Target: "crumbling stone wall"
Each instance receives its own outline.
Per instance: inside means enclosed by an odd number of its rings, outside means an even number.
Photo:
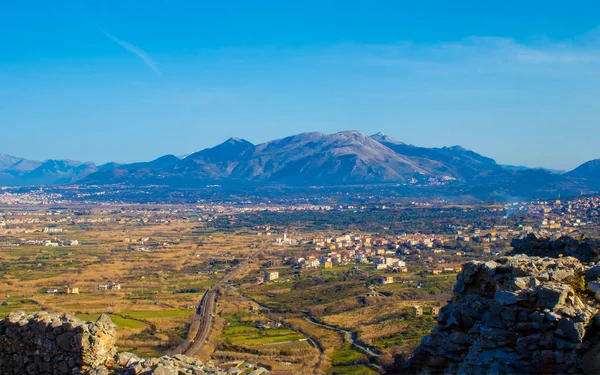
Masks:
[[[84,322],[68,314],[60,316],[41,312],[29,315],[23,312],[14,312],[0,322],[0,374],[67,374],[78,373],[73,369],[79,369],[83,371],[110,363],[116,352],[116,327],[106,315],[102,315],[95,323]]]
[[[59,315],[40,312],[29,314],[22,312],[13,312],[0,322],[0,374],[5,375],[41,374],[64,375],[68,374],[107,375],[113,374],[130,375],[152,374],[157,375],[181,375],[185,374],[202,375],[221,375],[225,373],[210,362],[204,363],[196,359],[180,355],[172,357],[167,356],[145,360],[138,357],[131,353],[117,353],[117,332],[116,327],[107,315],[100,316],[96,322],[84,322],[69,314]]]
[[[589,359],[595,357],[591,352],[596,345],[598,328],[595,318],[599,310],[592,288],[600,275],[600,267],[584,264],[571,256],[555,259],[518,255],[513,257],[502,257],[495,261],[467,263],[457,278],[453,300],[441,310],[438,320],[438,325],[416,350],[407,367],[408,373],[449,374],[572,374],[592,371],[589,362],[582,360],[587,353]]]

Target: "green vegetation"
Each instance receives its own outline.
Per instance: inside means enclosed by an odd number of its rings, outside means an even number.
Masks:
[[[236,334],[233,334],[226,329],[223,336],[229,343],[234,345],[255,346],[297,341],[303,339],[303,336],[293,331],[286,329],[280,329],[260,330],[255,328],[254,330],[248,330],[244,332]]]
[[[448,207],[444,209],[434,208],[420,208],[408,207],[398,210],[371,210],[359,212],[347,211],[306,211],[278,212],[266,211],[237,214],[235,222],[227,216],[222,216],[207,224],[222,231],[230,231],[234,229],[244,229],[262,225],[275,225],[285,227],[294,227],[308,232],[332,230],[377,232],[383,234],[403,232],[414,233],[431,233],[435,230],[439,234],[448,234],[453,233],[452,225],[471,225],[477,227],[488,227],[496,225],[514,225],[521,222],[519,218],[511,216],[506,220],[504,211],[490,212],[484,208],[476,209],[466,209],[462,207]]]
[[[405,319],[397,319],[393,322],[398,326],[402,326],[402,330],[392,335],[382,337],[372,342],[370,345],[380,350],[385,350],[397,345],[413,344],[415,345],[419,343],[424,336],[427,336],[436,325],[437,321],[432,316],[423,316],[416,318],[410,317],[410,313],[404,313]]]
[[[331,361],[334,366],[351,365],[361,363],[368,363],[368,358],[362,353],[352,349],[343,349],[334,352],[331,356]]]
[[[129,317],[136,319],[144,319],[161,318],[182,317],[187,316],[193,313],[193,310],[162,310],[158,311],[124,311],[119,314],[121,315]]]
[[[13,311],[21,310],[29,313],[32,312],[43,310],[38,304],[28,299],[8,298],[6,304],[0,305],[0,318],[2,318],[6,315]]]
[[[594,296],[593,292],[589,289],[587,287],[584,274],[578,273],[572,276],[565,281],[574,291],[577,296],[582,297],[593,297]]]
[[[378,374],[377,372],[372,370],[366,366],[369,362],[369,360],[366,355],[356,350],[351,349],[347,344],[344,349],[337,350],[330,356],[332,367],[328,370],[328,374],[332,375],[337,374],[353,374],[358,375],[369,374]]]
[[[120,328],[139,329],[144,329],[149,326],[143,322],[131,319],[124,318],[118,315],[109,314],[109,316],[113,322]],[[76,317],[85,321],[96,321],[101,314],[76,314]]]
[[[355,366],[351,365],[349,366],[338,366],[331,368],[328,372],[329,375],[375,375],[380,374],[364,365],[359,365]]]
[[[262,329],[256,328],[252,322],[242,322],[240,317],[236,315],[224,315],[223,318],[229,323],[228,327],[224,328],[222,335],[223,339],[228,343],[232,345],[253,346],[257,346],[298,341],[304,339],[304,336],[292,330],[284,328],[270,329]]]
[[[276,310],[297,312],[301,312],[309,308],[319,305],[333,304],[339,301],[359,296],[368,292],[367,286],[368,280],[365,274],[356,274],[353,270],[335,272],[319,270],[315,270],[295,278],[292,283],[263,284],[262,286],[253,287],[250,293],[251,298]],[[290,288],[278,293],[272,293],[270,290],[274,287],[279,289]]]

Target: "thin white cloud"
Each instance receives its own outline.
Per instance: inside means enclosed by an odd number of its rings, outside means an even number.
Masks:
[[[136,55],[152,70],[154,74],[162,80],[166,81],[162,73],[155,62],[153,60],[146,52],[134,45],[126,41],[117,38],[106,31],[102,30],[103,34],[105,34],[108,38],[128,51]]]
[[[476,37],[471,37],[458,42],[452,42],[427,45],[404,44],[400,45],[382,45],[377,47],[354,45],[354,54],[362,57],[362,62],[366,64],[385,67],[404,66],[415,63],[422,63],[443,64],[456,63],[465,64],[484,61],[501,64],[512,63],[537,63],[571,65],[582,64],[588,64],[600,62],[600,44],[578,44],[550,43],[542,45],[527,45],[508,38]]]

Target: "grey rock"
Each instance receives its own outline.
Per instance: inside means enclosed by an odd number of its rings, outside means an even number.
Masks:
[[[517,320],[517,312],[515,309],[509,308],[504,308],[500,313],[501,318],[505,321],[513,322]]]
[[[494,300],[500,304],[503,305],[512,305],[517,303],[520,299],[518,295],[514,292],[512,292],[497,290],[494,296]]]
[[[594,281],[598,281],[600,278],[600,265],[596,265],[588,270],[585,274],[585,278],[588,283]]]
[[[127,367],[136,364],[142,360],[134,354],[132,353],[126,352],[122,352],[117,354],[117,362],[120,366]]]
[[[543,308],[554,308],[558,305],[562,305],[565,303],[568,293],[571,289],[569,286],[560,284],[546,284],[537,288],[537,306]]]
[[[572,320],[567,318],[563,318],[558,322],[557,327],[557,335],[561,336],[570,341],[574,343],[580,343],[584,337],[585,331],[585,326],[583,322],[576,322]]]
[[[562,316],[554,312],[547,312],[546,315],[546,319],[552,322],[556,322],[560,320],[562,317]]]
[[[542,312],[538,311],[537,311],[535,312],[534,312],[529,315],[529,319],[533,321],[538,323],[542,323],[547,315]]]
[[[511,286],[514,291],[522,290],[530,288],[531,284],[531,279],[527,277],[515,277],[517,278],[513,278]]]
[[[548,281],[550,280],[550,276],[547,272],[543,272],[536,276],[536,279],[543,282]]]
[[[587,286],[589,290],[590,290],[594,293],[596,293],[600,292],[600,282],[596,281],[590,281],[592,282],[588,282]]]
[[[163,365],[158,365],[151,373],[151,374],[156,375],[178,375],[178,370],[174,367],[167,366]]]
[[[96,368],[92,369],[88,372],[88,375],[110,375],[111,371],[110,373],[109,369],[102,365]]]
[[[500,266],[500,264],[494,261],[489,261],[484,263],[484,267],[489,271],[493,271],[492,272],[496,270],[496,268]]]

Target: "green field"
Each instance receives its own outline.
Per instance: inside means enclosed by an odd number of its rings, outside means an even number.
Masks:
[[[380,374],[364,365],[358,365],[356,366],[338,366],[331,368],[328,372],[329,375],[375,375]]]
[[[329,375],[346,374],[363,375],[379,374],[365,365],[369,363],[369,361],[366,355],[356,350],[350,349],[347,345],[345,349],[336,350],[330,357],[332,366],[328,371]]]
[[[343,350],[338,350],[334,352],[331,356],[331,363],[335,366],[353,365],[356,363],[361,363],[368,362],[368,358],[362,353],[352,349],[341,349]]]
[[[304,336],[294,331],[287,329],[268,329],[262,330],[249,326],[245,327],[237,327],[233,328],[229,327],[225,328],[223,332],[223,338],[232,345],[256,346],[280,343],[296,341],[304,339]]]
[[[163,318],[180,317],[184,317],[192,314],[193,310],[188,309],[184,310],[172,310],[150,311],[126,311],[120,312],[120,315],[127,316],[136,319],[142,319]]]
[[[3,317],[7,315],[14,311],[25,311],[26,313],[30,313],[44,310],[43,308],[29,300],[23,300],[13,299],[9,305],[0,305],[0,318],[5,318]]]
[[[283,328],[273,329],[259,329],[250,323],[242,323],[237,316],[227,315],[223,317],[230,325],[223,330],[222,336],[225,341],[232,345],[257,346],[281,343],[292,342],[301,340],[306,337],[292,330]]]
[[[397,345],[416,345],[421,341],[423,337],[428,335],[438,323],[434,316],[427,315],[416,318],[397,319],[395,322],[396,325],[402,328],[401,331],[386,337],[381,337],[373,341],[370,345],[380,350],[385,350]]]
[[[139,329],[143,329],[148,327],[148,325],[142,322],[135,320],[131,319],[127,319],[117,315],[109,314],[110,319],[120,328]],[[76,314],[76,317],[82,320],[86,321],[90,321],[95,322],[101,314]]]

